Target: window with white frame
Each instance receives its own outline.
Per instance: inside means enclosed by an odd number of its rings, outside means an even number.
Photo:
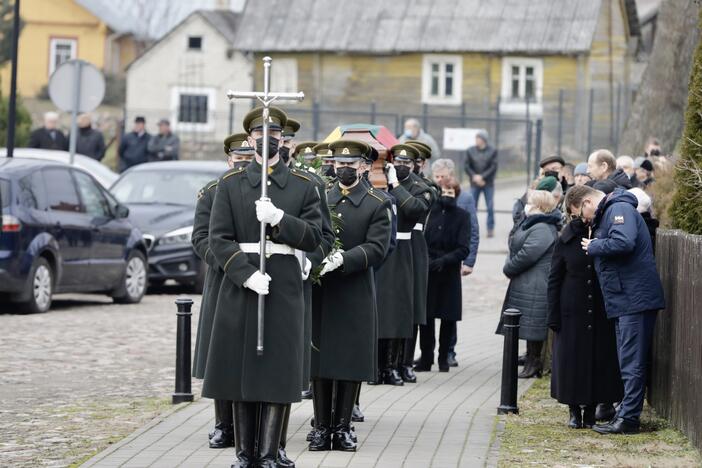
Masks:
[[[462,101],[462,57],[458,55],[425,55],[423,59],[422,82],[422,102],[432,104],[460,105]]]
[[[77,40],[68,38],[51,38],[50,41],[49,70],[49,76],[53,73],[58,66],[67,61],[76,58],[77,50]]]
[[[205,87],[174,87],[171,91],[171,121],[174,122],[176,131],[188,132],[210,132],[214,130],[214,119],[216,103],[216,89]]]
[[[533,58],[504,57],[502,61],[501,111],[521,113],[526,111],[526,102],[528,98],[530,107],[535,113],[539,113],[541,109],[543,78],[543,59]]]
[[[274,60],[274,64],[271,68],[271,90],[275,92],[298,92],[298,71],[297,60],[293,58],[279,58]],[[287,101],[286,104],[294,102],[295,101]]]

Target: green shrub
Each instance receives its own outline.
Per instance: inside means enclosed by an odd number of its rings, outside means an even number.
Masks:
[[[31,131],[32,121],[30,114],[22,104],[21,99],[17,98],[16,105],[15,147],[23,147],[28,145]],[[7,143],[7,134],[9,106],[9,99],[0,95],[0,147],[5,147]]]

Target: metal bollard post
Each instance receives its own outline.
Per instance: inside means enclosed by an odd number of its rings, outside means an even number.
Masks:
[[[172,403],[175,404],[194,401],[191,386],[191,309],[194,302],[188,298],[180,298],[175,301],[177,308],[177,333],[176,358],[175,391],[172,396]]]
[[[518,377],[517,379],[518,363],[518,353],[519,325],[521,313],[518,309],[506,309],[503,313],[503,323],[504,341],[500,405],[497,410],[497,414],[520,413],[517,404]]]

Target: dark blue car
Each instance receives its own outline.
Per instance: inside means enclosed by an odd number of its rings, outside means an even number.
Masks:
[[[105,293],[113,297],[116,302],[129,303],[139,302],[145,293],[147,265],[146,248],[140,231],[128,221],[129,210],[118,202],[87,172],[65,164],[31,159],[14,159],[0,158],[0,202],[1,210],[0,249],[0,300],[19,303],[21,310],[34,313],[48,311],[54,293],[77,292]]]

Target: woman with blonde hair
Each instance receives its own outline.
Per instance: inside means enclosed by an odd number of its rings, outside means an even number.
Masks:
[[[533,190],[528,193],[525,209],[525,217],[514,231],[509,242],[509,253],[502,271],[510,280],[502,310],[515,307],[522,313],[520,324],[520,339],[527,340],[527,351],[524,368],[519,375],[520,378],[540,377],[542,372],[541,351],[543,344],[547,337],[547,317],[548,313],[547,286],[553,249],[558,237],[557,227],[561,221],[561,212],[556,209],[557,201],[551,192],[546,190]],[[497,333],[502,333],[501,324]]]

